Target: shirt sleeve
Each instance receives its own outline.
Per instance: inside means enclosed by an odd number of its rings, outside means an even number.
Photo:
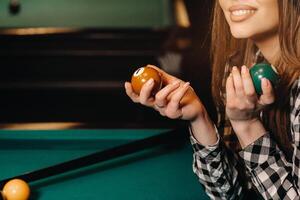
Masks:
[[[299,168],[300,164],[300,149],[299,145],[300,133],[300,93],[299,87],[300,83],[298,79],[292,88],[290,97],[291,115],[291,131],[293,150],[292,163],[287,161],[285,155],[278,147],[275,141],[271,138],[269,133],[267,133],[253,143],[249,145],[238,154],[244,159],[246,167],[251,174],[251,178],[253,183],[265,199],[299,199],[299,178],[300,172]]]
[[[300,185],[300,136],[300,81],[298,81],[296,86],[292,89],[291,101],[291,105],[294,105],[292,110],[291,111],[291,135],[292,137],[294,150],[293,155],[293,171],[294,173],[293,177],[298,189],[299,189]]]
[[[273,141],[268,133],[249,145],[239,153],[244,160],[246,167],[250,173],[252,182],[264,198],[265,199],[295,199],[298,197],[298,193],[296,185],[294,183],[293,178],[292,167],[290,163],[286,161],[285,157],[282,151],[279,149],[274,140]]]
[[[193,157],[193,169],[194,173],[198,176],[200,182],[203,186],[208,195],[212,199],[239,199],[242,195],[242,187],[238,179],[238,172],[236,168],[236,162],[231,162],[225,149],[223,149],[227,147],[220,142],[220,138],[218,134],[218,139],[217,143],[211,146],[203,146],[197,141],[193,135],[192,129],[190,128],[191,141],[194,152]]]

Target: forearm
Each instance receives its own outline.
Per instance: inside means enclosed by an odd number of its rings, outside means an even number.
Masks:
[[[192,129],[194,138],[202,145],[204,146],[208,146],[216,144],[218,138],[217,137],[217,133],[214,125],[206,112],[205,112],[199,116],[194,120],[190,122],[191,128]]]
[[[236,161],[233,156],[234,155],[229,156],[230,151],[226,147],[221,140],[218,134],[218,131],[213,123],[210,119],[206,112],[202,116],[191,122],[191,140],[194,152],[194,161],[193,168],[194,172],[198,177],[200,182],[201,182],[210,198],[213,199],[239,199],[242,195],[242,185],[239,181],[238,176],[238,171],[236,168]]]

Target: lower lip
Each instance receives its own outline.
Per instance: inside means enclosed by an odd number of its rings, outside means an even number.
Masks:
[[[230,17],[230,18],[232,22],[241,22],[246,20],[253,16],[255,14],[252,12],[248,13],[246,13],[242,15],[233,15],[231,12]]]

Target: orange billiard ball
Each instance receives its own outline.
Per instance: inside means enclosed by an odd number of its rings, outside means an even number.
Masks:
[[[2,191],[3,198],[6,200],[28,200],[29,198],[30,192],[30,188],[28,184],[24,181],[20,179],[12,179],[5,184]]]
[[[147,67],[142,67],[136,70],[133,74],[131,80],[131,82],[133,90],[136,94],[140,94],[141,89],[144,84],[151,78],[154,80],[154,85],[152,93],[153,94],[157,93],[161,88],[162,84],[162,80],[161,75],[157,70],[151,67],[149,67],[145,66]]]

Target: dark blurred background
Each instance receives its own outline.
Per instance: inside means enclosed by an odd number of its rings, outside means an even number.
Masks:
[[[161,117],[156,111],[131,102],[125,93],[123,85],[125,81],[129,81],[134,70],[141,66],[148,64],[154,64],[172,74],[190,82],[213,117],[215,112],[210,92],[209,35],[209,26],[212,0],[68,0],[28,0],[24,1],[12,0],[0,1],[0,65],[1,69],[0,78],[0,127],[6,128],[15,124],[38,123],[74,123],[81,127],[170,127],[182,122]]]

